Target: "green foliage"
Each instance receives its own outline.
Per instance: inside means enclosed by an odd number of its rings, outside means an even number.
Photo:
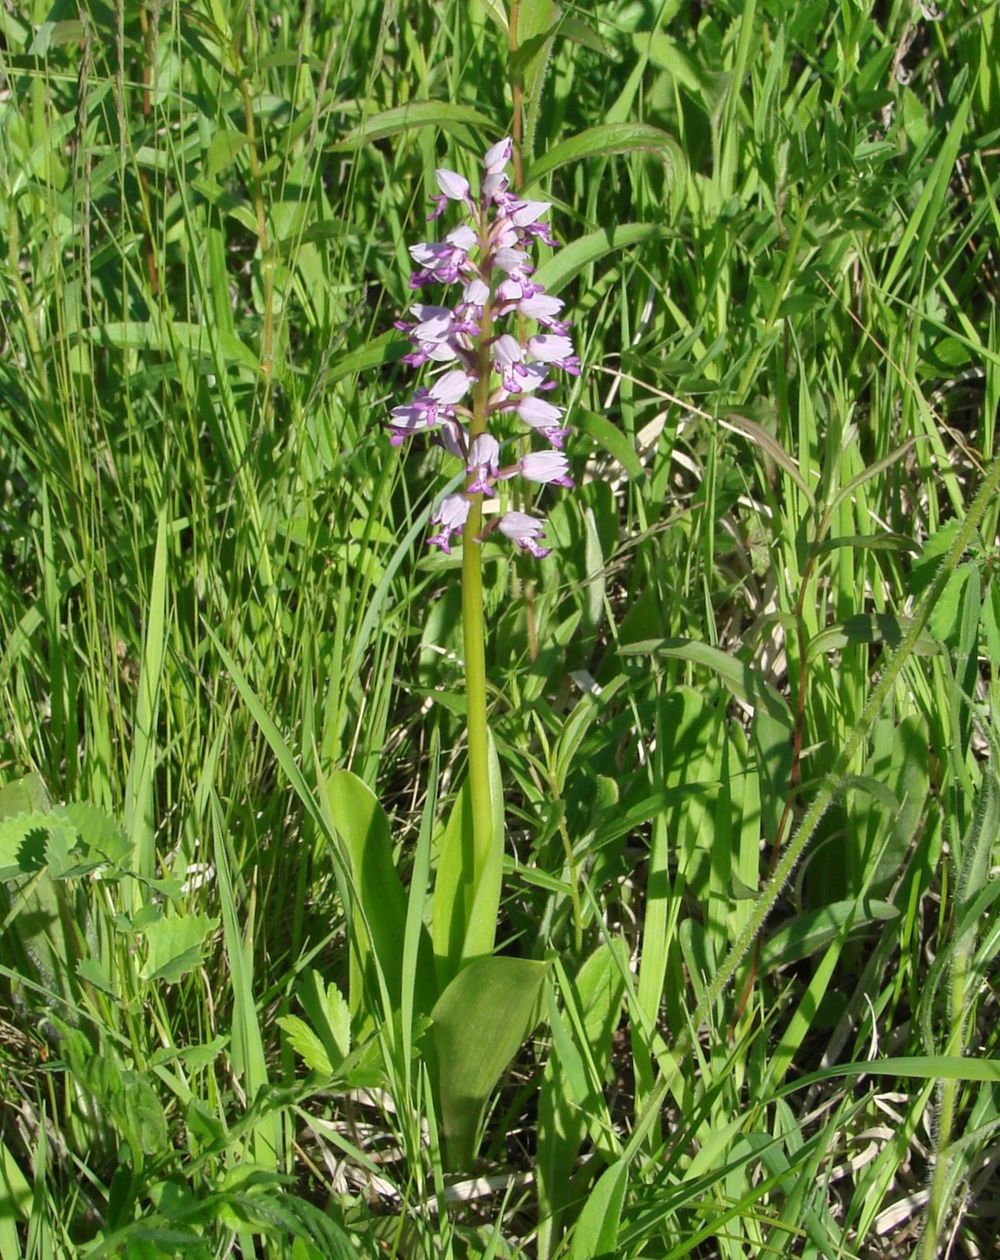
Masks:
[[[1000,21],[995,3],[928,10],[863,3],[518,3],[519,51],[507,47],[513,3],[84,4],[0,6],[0,448],[3,452],[0,588],[0,1107],[0,1256],[488,1256],[875,1255],[990,1250],[989,1178],[999,1119],[996,846],[1000,496],[975,500],[995,458],[1000,382],[994,144],[1000,125]],[[510,130],[514,79],[522,92],[524,175],[564,241],[537,276],[567,301],[585,370],[571,390],[573,494],[541,492],[556,550],[541,563],[484,547],[490,722],[503,867],[463,883],[466,812],[457,565],[422,549],[426,523],[451,466],[430,446],[391,452],[382,419],[409,386],[393,321],[408,304],[406,243],[420,238],[435,166],[470,170],[484,146]],[[773,870],[783,877],[761,930],[757,893]],[[803,817],[808,829],[801,861],[781,866]]]
[[[525,959],[496,956],[473,959],[446,986],[431,1012],[433,1052],[440,1099],[442,1132],[447,1146],[447,1162],[458,1171],[472,1166],[484,1110],[498,1080],[537,1021],[537,999],[548,965]]]

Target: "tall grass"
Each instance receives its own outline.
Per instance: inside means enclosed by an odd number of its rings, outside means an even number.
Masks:
[[[977,497],[997,459],[1000,40],[997,6],[754,2],[518,6],[522,52],[509,59],[502,3],[144,3],[50,8],[28,0],[0,7],[0,460],[3,466],[0,1040],[0,1257],[157,1256],[870,1256],[991,1254],[1000,1107],[996,987],[1000,496]],[[390,451],[384,417],[410,386],[393,320],[409,301],[407,243],[420,238],[435,165],[471,169],[485,145],[510,130],[514,78],[525,104],[525,187],[548,199],[563,248],[542,266],[548,286],[568,300],[584,368],[569,411],[577,492],[549,505],[554,554],[540,563],[484,547],[489,709],[507,809],[500,952],[548,964],[535,1029],[495,1093],[478,1150],[479,1180],[447,1174],[429,1024],[417,990],[419,938],[448,820],[465,776],[459,564],[421,545],[444,467],[434,450]],[[380,972],[356,1001],[379,880],[361,898],[334,786],[348,769],[382,802],[399,880],[399,1007]],[[748,952],[730,953],[760,917],[754,899],[806,819],[815,829]]]

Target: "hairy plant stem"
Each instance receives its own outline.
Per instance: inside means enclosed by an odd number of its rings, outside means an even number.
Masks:
[[[467,712],[468,778],[472,809],[474,859],[472,877],[477,885],[488,864],[495,839],[489,779],[485,649],[485,627],[482,574],[482,494],[472,495],[469,514],[463,529],[462,568],[462,602]],[[493,329],[488,302],[484,311],[477,353],[477,380],[474,391],[470,436],[471,441],[487,430],[490,380],[490,341]]]
[[[686,1028],[678,1036],[671,1050],[660,1058],[660,1076],[648,1098],[622,1157],[629,1161],[637,1154],[680,1070],[680,1062],[688,1054],[714,1006],[731,982],[744,956],[755,941],[779,895],[812,838],[825,811],[842,789],[854,760],[920,638],[946,583],[974,538],[982,517],[1000,490],[1000,454],[990,463],[979,489],[945,557],[914,616],[904,638],[873,689],[860,718],[804,814],[799,825],[756,900],[751,913],[715,976],[711,979]]]

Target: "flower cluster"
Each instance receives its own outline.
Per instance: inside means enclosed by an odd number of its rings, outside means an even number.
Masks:
[[[396,327],[408,334],[414,348],[403,360],[416,368],[428,362],[440,366],[431,383],[419,388],[408,403],[391,409],[390,426],[394,446],[424,430],[465,465],[468,479],[463,492],[444,497],[432,519],[439,529],[428,541],[449,553],[453,537],[462,530],[477,499],[495,495],[497,485],[519,475],[534,483],[573,486],[562,444],[568,431],[562,424],[563,410],[543,397],[557,384],[549,375],[554,368],[576,376],[581,369],[561,313],[563,303],[534,281],[531,250],[536,238],[555,246],[547,225],[541,221],[550,203],[522,200],[510,191],[505,171],[513,149],[508,137],[486,151],[479,197],[473,197],[467,180],[451,170],[436,171],[440,192],[431,219],[439,217],[451,202],[463,208],[465,221],[438,243],[420,243],[409,250],[418,267],[408,281],[414,290],[429,285],[461,285],[461,294],[452,307],[415,303],[410,308],[412,321],[397,321]],[[493,527],[522,549],[540,558],[549,552],[542,544],[543,520],[527,513],[511,509],[495,516],[479,537]],[[531,451],[504,467],[496,428],[504,416],[513,416],[547,443],[548,449]],[[529,320],[538,329],[528,336]],[[503,331],[505,320],[515,331]]]

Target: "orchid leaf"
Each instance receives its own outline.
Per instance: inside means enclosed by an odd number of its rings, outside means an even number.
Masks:
[[[494,955],[472,961],[449,983],[431,1012],[431,1034],[437,1073],[438,1092],[448,1163],[455,1170],[468,1170],[473,1164],[479,1131],[486,1105],[502,1074],[537,1020],[537,998],[549,964],[525,959]]]

